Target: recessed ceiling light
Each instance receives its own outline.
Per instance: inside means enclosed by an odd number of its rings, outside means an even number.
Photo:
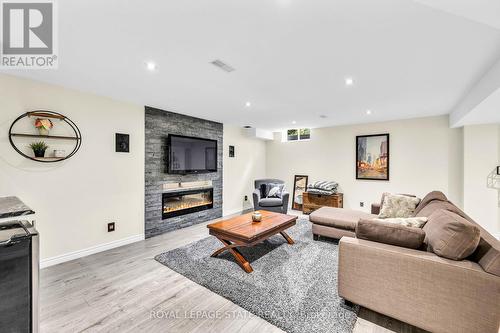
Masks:
[[[152,71],[156,70],[157,66],[154,62],[149,61],[147,62],[146,63],[146,68],[151,71]]]
[[[327,115],[320,115],[319,117],[323,119],[327,118]]]
[[[354,83],[354,81],[352,77],[349,77],[345,78],[345,85],[348,86],[352,86]]]
[[[366,109],[366,114],[369,115],[373,114],[372,113],[372,111],[368,109],[367,111]]]
[[[248,107],[246,108],[251,107],[251,102],[247,101],[245,104],[245,107]]]
[[[297,123],[294,119],[294,121],[292,121],[292,124],[296,124]]]

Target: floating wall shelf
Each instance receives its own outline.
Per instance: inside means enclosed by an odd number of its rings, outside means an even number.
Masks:
[[[11,125],[9,131],[9,141],[14,150],[24,157],[34,161],[46,163],[57,162],[65,160],[73,156],[78,151],[81,146],[82,140],[81,132],[74,122],[65,116],[61,114],[51,111],[39,111],[27,112],[19,116]],[[17,137],[40,138],[54,140],[70,140],[75,141],[75,145],[72,151],[66,157],[35,157],[27,155],[20,150],[15,144],[13,138]],[[74,136],[43,135],[27,133],[13,133],[12,131],[15,124],[20,121],[26,118],[30,118],[31,117],[57,119],[69,126],[74,134]]]

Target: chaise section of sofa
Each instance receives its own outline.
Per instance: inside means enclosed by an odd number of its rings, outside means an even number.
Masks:
[[[312,232],[315,240],[319,235],[332,238],[339,239],[344,236],[351,237],[355,237],[355,231],[357,223],[361,219],[371,219],[377,217],[376,215],[355,210],[340,208],[326,207],[321,207],[309,215],[309,219],[312,224]]]

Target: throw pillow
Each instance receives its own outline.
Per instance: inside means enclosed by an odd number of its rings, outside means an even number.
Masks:
[[[267,195],[268,198],[280,198],[282,197],[282,193],[284,189],[284,184],[269,184],[267,185],[271,186]]]
[[[439,256],[454,260],[463,260],[472,254],[476,249],[480,240],[480,230],[477,226],[458,215],[445,209],[438,209],[429,216],[429,219],[423,229],[426,233],[425,243],[429,252],[433,252]]]
[[[410,227],[398,224],[383,222],[385,221],[380,221],[360,219],[356,227],[356,237],[360,239],[364,239],[381,243],[414,249],[419,249],[423,244],[425,236],[425,232],[420,228]]]
[[[416,207],[420,201],[420,199],[415,197],[411,197],[403,195],[398,195],[388,194],[390,195],[385,195],[379,215],[379,218],[407,218],[412,216],[414,212]]]
[[[408,218],[397,218],[373,219],[374,221],[391,223],[393,224],[397,224],[405,226],[410,227],[422,228],[428,220],[428,218],[426,217],[410,217]]]
[[[260,185],[260,198],[265,198],[267,195],[267,185],[264,183]]]

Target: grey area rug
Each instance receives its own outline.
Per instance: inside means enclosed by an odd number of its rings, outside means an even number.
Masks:
[[[227,251],[215,258],[209,257],[213,252],[223,246],[215,237],[209,237],[183,247],[155,256],[156,260],[193,281],[230,300],[243,308],[288,332],[298,333],[313,332],[351,332],[356,321],[358,308],[345,306],[337,291],[338,246],[335,242],[312,241],[311,225],[307,219],[299,219],[294,227],[286,231],[295,241],[294,245],[287,244],[284,238],[279,234],[252,248],[239,248],[242,253],[255,270],[249,274],[245,273]]]

